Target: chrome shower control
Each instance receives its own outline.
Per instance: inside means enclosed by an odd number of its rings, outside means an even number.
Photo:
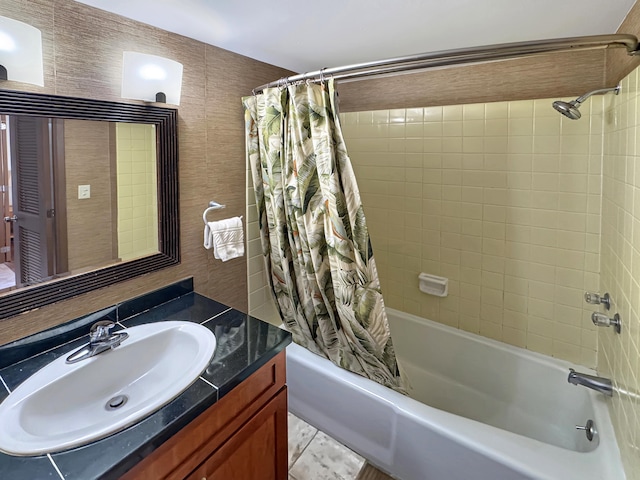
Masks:
[[[611,305],[610,297],[608,293],[606,293],[602,296],[596,293],[585,292],[584,297],[586,303],[595,305],[600,304],[604,305],[605,309],[608,310],[610,309]]]
[[[589,419],[584,426],[575,425],[576,430],[584,430],[587,438],[590,441],[592,441],[597,433],[593,420]]]
[[[593,312],[591,318],[594,325],[598,326],[602,326],[606,327],[613,326],[617,334],[621,333],[621,320],[620,316],[617,312],[612,319],[605,314],[598,312]]]

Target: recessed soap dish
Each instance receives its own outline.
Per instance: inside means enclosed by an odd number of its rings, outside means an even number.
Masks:
[[[432,295],[440,297],[446,297],[448,294],[448,278],[438,276],[429,274],[423,272],[419,274],[419,289],[423,292]]]

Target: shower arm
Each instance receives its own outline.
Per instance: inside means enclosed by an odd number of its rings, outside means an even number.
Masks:
[[[619,84],[618,86],[609,88],[605,88],[592,91],[581,96],[574,100],[572,103],[580,104],[584,102],[588,98],[593,95],[600,94],[605,94],[610,92],[614,92],[616,96],[619,92],[621,88]]]
[[[596,48],[613,47],[624,47],[629,55],[639,55],[640,51],[637,37],[629,34],[614,34],[576,37],[500,44],[448,50],[418,54],[331,68],[326,68],[316,71],[293,75],[256,87],[251,91],[255,94],[261,92],[266,88],[275,87],[281,87],[294,83],[306,81],[318,82],[330,77],[339,80],[347,80],[365,77],[407,72],[432,68],[472,63],[502,60],[519,57]]]

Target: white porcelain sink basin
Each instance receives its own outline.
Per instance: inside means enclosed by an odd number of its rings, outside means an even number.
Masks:
[[[37,455],[60,451],[86,444],[109,435],[132,425],[170,401],[192,384],[207,366],[215,350],[216,342],[214,334],[207,328],[191,322],[167,321],[133,327],[125,330],[130,335],[119,347],[73,364],[64,363],[69,354],[63,355],[34,374],[17,387],[0,405],[0,450],[13,455]],[[119,396],[126,396],[126,401],[120,406],[116,406],[121,402]]]

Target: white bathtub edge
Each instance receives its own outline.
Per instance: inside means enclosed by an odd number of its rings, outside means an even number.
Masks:
[[[348,404],[343,397],[347,397],[351,400],[357,397],[374,399],[393,411],[394,418],[393,422],[394,428],[398,425],[398,421],[424,425],[430,430],[447,439],[509,468],[526,478],[549,480],[581,478],[580,472],[588,472],[603,466],[597,464],[597,457],[590,452],[580,453],[562,449],[563,456],[558,455],[558,448],[502,430],[503,435],[495,436],[493,427],[430,407],[357,375],[340,369],[327,360],[312,353],[297,345],[293,344],[287,347],[288,368],[294,369],[293,363],[297,362],[305,368],[324,376],[333,369],[339,371],[340,382],[352,392],[340,392],[342,404]],[[393,473],[402,470],[395,463],[399,449],[405,448],[410,439],[398,439],[394,430],[388,450],[382,456],[378,450],[373,457],[371,450],[365,450],[355,434],[347,426],[331,421],[329,416],[309,408],[302,398],[313,394],[313,386],[292,384],[290,388],[290,411],[336,439],[385,470]],[[526,453],[533,444],[540,454],[549,459],[549,465],[530,465],[529,457]],[[620,470],[613,468],[611,479],[625,478],[619,476]],[[304,388],[306,395],[297,395],[296,389]],[[523,453],[519,455],[514,446],[520,446]],[[486,443],[487,436],[491,438],[491,445]]]

